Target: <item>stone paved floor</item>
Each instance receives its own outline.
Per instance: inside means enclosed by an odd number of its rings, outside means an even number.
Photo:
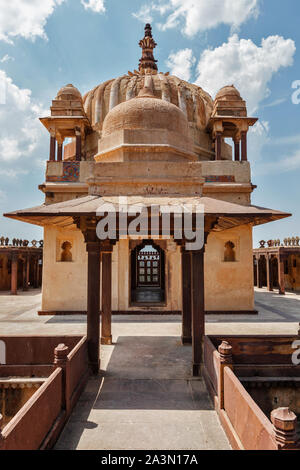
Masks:
[[[165,336],[124,337],[119,335],[116,346],[102,348],[101,376],[90,379],[56,445],[56,449],[81,449],[86,450],[113,449],[117,450],[132,449],[151,449],[155,450],[170,449],[188,450],[203,449],[228,450],[230,446],[213,408],[203,381],[190,379],[190,362],[191,348],[181,346],[178,338]],[[175,359],[171,358],[175,352]]]
[[[180,343],[180,318],[175,316],[151,316],[114,316],[113,321],[113,345],[101,347],[101,376],[90,379],[68,423],[57,444],[57,449],[224,449],[228,449],[229,445],[208,397],[204,384],[201,380],[190,379],[191,346],[182,347]],[[287,293],[286,298],[262,289],[256,289],[256,307],[259,311],[258,316],[230,315],[207,316],[206,331],[210,334],[249,334],[296,333],[300,319],[300,295]],[[36,313],[40,307],[41,293],[35,290],[13,297],[6,293],[0,293],[0,325],[2,334],[71,334],[86,333],[86,318],[82,316],[38,317]]]

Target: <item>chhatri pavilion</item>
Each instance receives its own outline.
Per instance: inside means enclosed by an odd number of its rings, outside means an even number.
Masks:
[[[223,87],[214,99],[200,87],[159,71],[153,52],[156,44],[152,36],[151,26],[146,24],[144,37],[139,44],[143,52],[138,69],[96,86],[83,96],[71,83],[60,89],[52,103],[50,115],[40,119],[50,135],[50,152],[44,183],[38,187],[45,195],[45,203],[38,207],[15,211],[5,216],[44,227],[42,314],[87,313],[87,330],[90,365],[95,373],[99,370],[99,343],[112,344],[111,313],[137,313],[182,314],[182,342],[193,344],[193,375],[200,375],[205,313],[254,313],[252,230],[254,226],[287,217],[286,213],[251,205],[251,196],[254,189],[247,153],[247,132],[257,119],[247,115],[246,103],[233,85]],[[204,244],[195,249],[184,232],[179,234],[176,224],[176,208],[186,205],[193,208],[190,213],[192,229],[197,229],[197,207],[202,207]],[[139,234],[125,236],[120,219],[120,201],[143,208]],[[98,237],[97,225],[115,213],[117,218],[114,230],[107,232],[107,237]],[[169,234],[164,233],[162,207],[170,209]],[[154,230],[146,230],[153,207],[157,207]],[[135,219],[130,213],[127,219],[128,226]]]

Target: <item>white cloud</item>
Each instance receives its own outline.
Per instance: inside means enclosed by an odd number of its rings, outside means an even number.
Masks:
[[[0,105],[0,161],[3,162],[1,167],[2,171],[10,171],[9,165],[21,158],[24,159],[31,157],[33,153],[42,143],[46,144],[45,138],[46,134],[37,118],[45,113],[41,105],[34,102],[31,96],[31,91],[27,89],[22,89],[15,85],[10,77],[8,77],[4,71],[0,69],[0,83],[4,83],[5,87],[5,102]],[[44,152],[42,145],[40,152]],[[6,163],[7,167],[2,166]]]
[[[133,12],[133,16],[139,20],[144,23],[153,22],[154,19],[153,14],[154,12],[152,7],[148,5],[143,5],[138,12],[134,13]]]
[[[261,108],[266,108],[275,107],[281,104],[282,104],[287,101],[287,98],[279,98],[269,103],[265,104],[262,105]]]
[[[294,135],[282,137],[271,137],[270,127],[268,122],[263,121],[261,122],[257,122],[255,126],[251,128],[248,135],[249,153],[251,156],[251,160],[253,163],[252,169],[254,174],[265,175],[294,171],[300,171],[300,135]],[[271,150],[272,160],[266,161],[263,155],[270,154],[270,149],[267,153],[264,149],[265,145],[273,147],[276,146],[283,146],[283,149],[278,153],[284,157],[275,158]],[[287,153],[287,146],[293,146],[293,150]]]
[[[105,11],[104,0],[90,0],[84,1],[86,0],[81,0],[81,4],[83,5],[85,9],[90,9],[95,12],[98,13],[104,13]]]
[[[191,75],[192,68],[196,61],[196,60],[191,49],[186,48],[170,54],[166,63],[167,67],[169,67],[170,73],[182,79],[187,81],[190,79]]]
[[[300,149],[298,148],[292,155],[288,156],[287,156],[281,160],[275,163],[275,168],[278,170],[287,172],[288,171],[300,170]]]
[[[285,39],[280,36],[270,36],[262,40],[259,47],[252,40],[241,39],[235,34],[230,37],[229,41],[214,49],[207,49],[202,53],[197,67],[198,71],[198,75],[196,83],[213,95],[224,85],[234,84],[239,90],[243,98],[247,100],[249,112],[252,113],[258,108],[259,103],[267,97],[270,93],[268,85],[274,75],[280,68],[289,66],[293,64],[293,57],[296,49],[294,41],[290,39]]]
[[[4,176],[6,178],[15,178],[20,175],[26,175],[30,172],[28,170],[18,169],[20,168],[15,168],[5,169],[1,168],[0,171],[0,177]]]
[[[264,162],[260,162],[257,168],[257,172],[262,175],[268,174],[276,174],[285,172],[296,171],[300,171],[300,150],[298,147],[291,155],[287,155],[279,160],[272,159],[272,161]]]
[[[273,137],[271,141],[270,140],[270,144],[275,145],[285,145],[283,146],[291,145],[300,144],[300,135],[298,134],[294,135],[292,135],[280,137]]]
[[[10,61],[8,60],[12,60],[12,61],[15,59],[7,54],[5,54],[0,60],[1,63],[4,63]]]
[[[0,9],[1,13],[0,18],[0,40],[12,43],[12,39],[18,36],[33,40],[37,37],[47,38],[44,28],[48,18],[53,12],[56,7],[65,1],[63,0],[0,0]]]
[[[199,32],[214,28],[220,24],[227,24],[233,28],[237,28],[251,17],[256,17],[259,12],[259,0],[190,0],[154,0],[151,5],[145,3],[134,16],[142,21],[152,21],[156,12],[165,17],[164,22],[160,25],[163,30],[180,26],[182,31],[187,36],[191,37]]]
[[[282,68],[292,65],[296,48],[293,40],[284,38],[280,36],[271,36],[262,40],[260,45],[256,45],[252,40],[240,39],[235,33],[227,42],[214,49],[207,49],[202,53],[197,67],[198,73],[196,83],[214,96],[221,87],[232,84],[236,86],[247,103],[248,114],[254,114],[270,94],[269,85],[274,75]],[[272,163],[265,162],[262,157],[266,145],[273,144],[270,135],[270,127],[268,121],[259,122],[250,130],[248,138],[249,150],[253,164],[253,174],[265,174],[269,172],[285,171],[289,168],[297,166],[300,153],[295,152],[291,157]],[[275,106],[284,102],[285,98],[274,100],[265,106]]]
[[[160,15],[164,15],[169,9],[170,8],[168,4],[163,5],[161,4],[155,4],[153,1],[151,5],[147,4],[142,5],[139,11],[135,13],[133,13],[133,16],[143,23],[152,22],[156,13],[159,13]]]

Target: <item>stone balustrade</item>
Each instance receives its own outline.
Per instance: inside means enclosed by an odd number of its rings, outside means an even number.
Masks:
[[[30,246],[34,248],[43,248],[43,240],[32,240],[31,242],[25,239],[24,240],[20,239],[14,238],[11,240],[7,237],[1,236],[0,239],[0,247],[3,246],[7,246],[12,247],[10,246],[17,247],[28,247]]]
[[[267,244],[267,247],[278,247],[283,246],[281,247],[288,246],[296,246],[296,247],[300,246],[300,238],[299,236],[293,237],[295,236],[291,237],[285,238],[284,239],[282,243],[280,239],[274,240],[267,240],[269,241],[262,240],[259,242],[260,246],[259,248],[265,248]]]

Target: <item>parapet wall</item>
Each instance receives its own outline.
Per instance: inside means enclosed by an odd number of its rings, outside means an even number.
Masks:
[[[5,336],[0,338],[0,347],[1,357],[0,374],[2,378],[12,376],[16,377],[11,383],[13,388],[16,384],[30,385],[39,384],[30,394],[23,394],[18,403],[14,403],[14,413],[10,413],[0,424],[0,450],[32,450],[52,448],[81,393],[89,375],[86,337],[78,336],[35,336],[27,337]],[[8,380],[6,385],[10,385]]]
[[[240,336],[206,336],[204,340],[204,377],[224,429],[233,448],[240,450],[263,450],[300,449],[300,436],[296,433],[299,426],[299,393],[300,367],[293,363],[293,357],[295,342],[299,340],[299,336],[252,336],[248,335]],[[253,387],[255,383],[257,386],[253,394]]]

